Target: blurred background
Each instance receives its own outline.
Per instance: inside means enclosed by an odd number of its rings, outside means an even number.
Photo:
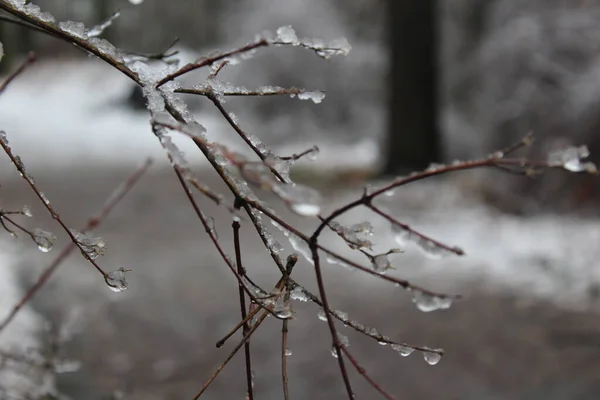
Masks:
[[[593,162],[599,163],[600,145],[600,3],[582,0],[411,0],[220,0],[146,0],[136,6],[125,0],[46,0],[38,4],[61,21],[74,19],[92,27],[120,9],[121,15],[103,35],[120,49],[144,53],[162,52],[176,39],[182,62],[190,62],[205,54],[242,45],[264,31],[290,24],[300,37],[347,38],[353,49],[348,56],[325,61],[298,48],[269,48],[219,74],[221,79],[251,88],[263,85],[293,86],[326,91],[322,105],[290,98],[233,98],[226,102],[245,128],[281,154],[291,154],[317,144],[322,149],[317,162],[299,162],[293,172],[297,180],[321,189],[330,209],[357,197],[365,183],[377,184],[435,163],[481,157],[512,144],[531,131],[537,143],[522,154],[544,161],[550,151],[573,145],[588,144]],[[95,213],[118,182],[149,154],[157,160],[149,174],[97,232],[110,244],[104,263],[133,266],[131,289],[121,294],[110,293],[82,260],[74,255],[34,303],[10,344],[18,346],[24,331],[38,347],[48,345],[46,326],[70,326],[59,355],[80,362],[78,370],[56,375],[58,391],[75,399],[141,398],[150,399],[190,398],[226,354],[213,345],[236,320],[235,283],[197,225],[159,145],[151,134],[141,92],[117,72],[66,43],[0,19],[0,37],[5,53],[0,69],[6,75],[33,49],[40,59],[0,97],[0,127],[67,222],[79,226]],[[354,353],[371,374],[400,399],[597,399],[600,395],[600,356],[599,183],[597,177],[552,171],[532,179],[493,171],[474,171],[412,186],[381,202],[397,216],[428,235],[465,249],[466,257],[431,261],[412,248],[396,258],[394,274],[434,289],[465,294],[467,299],[440,313],[422,314],[411,305],[409,296],[382,282],[332,266],[326,271],[334,305],[397,340],[443,348],[448,353],[436,368],[423,363],[419,355],[404,358],[357,335],[350,337]],[[329,349],[326,325],[318,321],[315,307],[299,304],[291,329],[290,382],[293,398],[344,398],[341,382]],[[257,398],[281,399],[279,356],[274,342],[280,339],[280,325],[270,320],[254,346]],[[5,235],[0,244],[6,259],[2,265],[13,287],[26,288],[50,260],[23,239],[16,241]],[[37,225],[59,232],[5,158],[0,169],[2,208],[32,204]],[[237,149],[243,146],[207,100],[185,97],[200,122],[207,127],[209,137]],[[207,394],[210,399],[244,398],[241,356]],[[265,252],[246,226],[246,265],[265,285],[272,284]],[[225,193],[222,185],[188,142],[179,142],[207,185]],[[203,204],[216,222],[226,247],[232,248],[228,212]],[[386,222],[374,220],[375,241],[382,250],[395,246]],[[353,376],[362,399],[378,397],[357,374]],[[304,261],[297,274],[314,288],[311,266]],[[373,219],[364,210],[347,215],[347,224]],[[288,216],[301,229],[309,233],[316,223]],[[184,87],[199,83],[207,74],[182,77]],[[0,302],[2,312],[21,296],[19,291]],[[338,251],[349,251],[331,236],[325,241]],[[280,234],[287,251],[293,250]]]

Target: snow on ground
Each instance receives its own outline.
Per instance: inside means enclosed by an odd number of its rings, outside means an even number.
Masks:
[[[457,180],[443,183],[422,185],[417,188],[405,187],[405,193],[398,193],[391,197],[381,198],[381,204],[392,212],[395,217],[421,232],[448,245],[461,247],[467,255],[461,257],[451,256],[440,259],[427,258],[415,245],[407,245],[406,252],[394,257],[398,270],[389,273],[405,278],[410,278],[463,293],[480,290],[500,293],[507,292],[544,299],[569,309],[597,309],[600,304],[594,294],[600,285],[600,249],[596,246],[600,239],[600,221],[566,216],[545,215],[528,218],[506,215],[490,209],[462,191]],[[375,235],[376,250],[384,251],[398,245],[390,234],[389,222],[378,218],[369,219],[381,236]],[[366,215],[357,211],[356,222]],[[474,286],[470,286],[474,281],[480,281]]]
[[[132,111],[123,104],[133,86],[126,77],[97,60],[82,61],[68,61],[42,62],[32,67],[11,85],[0,99],[0,113],[1,129],[5,130],[13,148],[28,166],[60,167],[99,166],[115,162],[121,165],[136,165],[149,155],[158,162],[167,165],[167,159],[158,141],[151,132],[148,114]],[[325,138],[315,142],[306,143],[299,138],[298,142],[273,149],[282,154],[302,151],[316,144],[322,151],[318,166],[360,168],[373,166],[377,159],[377,144],[369,137],[359,143],[349,144],[334,142]],[[198,121],[206,127],[208,138],[225,144],[232,148],[247,153],[246,147],[222,118],[215,113],[204,112],[196,115]],[[189,163],[206,166],[206,162],[189,138],[176,134],[172,137],[186,155]],[[268,140],[270,132],[256,134],[261,139]],[[247,126],[248,131],[252,134],[252,126]]]

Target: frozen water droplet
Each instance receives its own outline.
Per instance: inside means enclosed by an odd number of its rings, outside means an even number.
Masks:
[[[338,357],[337,351],[335,347],[336,346],[332,346],[331,351],[331,355],[335,358],[337,359]]]
[[[50,202],[48,198],[44,192],[40,192],[40,196],[43,202],[47,205],[51,204],[50,203]]]
[[[101,35],[104,31],[106,29],[120,16],[120,12],[118,11],[114,13],[101,24],[95,26],[89,30],[88,35],[90,37],[96,37]]]
[[[548,162],[555,165],[560,166],[569,171],[574,172],[582,172],[584,171],[592,173],[597,173],[596,165],[591,162],[582,162],[583,159],[589,157],[590,153],[586,145],[576,147],[568,147],[568,148],[552,152],[548,155]]]
[[[424,351],[423,352],[423,356],[425,361],[430,365],[434,365],[438,364],[442,357],[442,355],[436,352]]]
[[[327,318],[324,309],[320,309],[317,315],[318,319],[322,321],[327,321]]]
[[[53,246],[56,240],[56,236],[49,232],[43,230],[39,228],[35,228],[32,233],[32,238],[37,245],[39,250],[43,252],[49,252]]]
[[[21,211],[23,215],[29,217],[33,217],[33,215],[29,206],[25,205],[22,209]]]
[[[122,267],[105,275],[105,281],[108,286],[112,291],[117,292],[121,292],[127,289],[128,285],[126,280],[125,273],[130,271]]]
[[[314,145],[309,153],[307,153],[307,157],[310,161],[314,161],[318,158],[320,150],[318,146]]]
[[[451,250],[433,241],[418,234],[417,233],[398,224],[392,223],[392,230],[395,240],[399,245],[404,246],[408,243],[413,243],[426,257],[433,259],[439,259],[453,255],[459,254],[463,251],[455,247]]]
[[[338,258],[334,257],[330,255],[326,255],[326,259],[329,263],[339,265],[346,269],[350,271],[356,271],[356,269],[349,264],[345,262]]]
[[[312,257],[312,253],[308,244],[302,238],[291,232],[286,229],[275,221],[271,219],[271,222],[277,229],[281,230],[288,239],[290,243],[295,251],[303,256],[310,264],[314,264]]]
[[[338,332],[337,335],[340,346],[345,347],[351,346],[350,345],[348,337]]]
[[[279,196],[288,206],[296,214],[309,217],[318,215],[321,209],[322,198],[319,192],[306,186],[291,183],[293,184],[278,184],[273,187],[273,192]]]
[[[348,313],[345,312],[340,310],[333,310],[333,314],[336,315],[337,315],[337,317],[344,321],[348,321]]]
[[[71,360],[59,360],[61,361],[53,363],[53,368],[56,373],[70,373],[78,371],[81,367],[81,363],[79,361]]]
[[[285,356],[289,356],[288,357],[292,355],[292,351],[288,348],[286,348],[285,351]]]
[[[350,228],[340,225],[337,221],[332,221],[329,223],[329,227],[345,240],[349,247],[353,249],[365,248],[370,249],[372,248],[372,244],[369,240],[362,238],[358,236],[359,233],[370,235],[372,234],[372,227],[370,223],[366,222],[361,223],[352,225]]]
[[[444,164],[435,163],[431,163],[425,170],[425,172],[435,172],[442,169],[446,167]]]
[[[392,343],[391,348],[400,354],[401,356],[406,357],[410,355],[414,352],[414,349],[410,347],[398,344],[393,344]]]
[[[106,248],[106,244],[104,240],[100,237],[94,238],[86,235],[75,230],[71,230],[71,232],[85,253],[93,260],[104,254]]]
[[[449,309],[452,303],[452,299],[448,297],[443,297],[431,295],[420,291],[416,291],[414,295],[413,300],[419,310],[423,312],[429,312],[438,310],[443,309]]]
[[[265,190],[271,190],[278,184],[268,166],[261,162],[245,162],[239,165],[239,170],[243,178],[250,184]]]
[[[306,91],[308,92],[303,92],[298,94],[298,98],[301,100],[311,100],[316,104],[318,104],[322,102],[322,101],[325,97],[325,93],[318,91]]]
[[[129,0],[130,3],[134,5],[138,5],[142,4],[144,0]]]
[[[294,30],[291,26],[281,26],[283,27],[279,27],[276,31],[277,36],[275,40],[283,43],[296,44],[298,43],[298,38]]]
[[[278,172],[285,181],[290,181],[290,168],[293,162],[290,160],[286,160],[281,158],[274,155],[268,155],[264,160],[265,164],[266,164],[271,168]]]
[[[276,302],[273,309],[273,312],[275,316],[281,319],[288,319],[292,318],[294,314],[289,301],[287,301],[283,298],[280,297]]]
[[[296,286],[290,293],[290,297],[292,300],[296,300],[304,302],[308,302],[309,298],[300,286]]]
[[[384,274],[387,270],[392,268],[392,267],[388,259],[387,254],[381,254],[374,257],[373,256],[372,263],[373,268],[376,272]]]

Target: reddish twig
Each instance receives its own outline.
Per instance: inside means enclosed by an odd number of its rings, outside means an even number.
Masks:
[[[388,400],[395,400],[395,398],[387,392],[373,379],[369,376],[364,368],[360,366],[358,362],[345,346],[341,346],[341,350],[346,356],[355,368],[375,390],[381,394],[385,398]]]
[[[34,52],[30,52],[25,60],[18,68],[5,78],[5,79],[0,85],[0,94],[2,94],[10,83],[17,77],[24,72],[27,67],[28,67],[36,61],[36,56]]]
[[[377,207],[371,203],[368,203],[367,206],[369,208],[374,212],[387,220],[391,223],[399,226],[403,229],[433,244],[437,247],[451,253],[461,256],[465,254],[463,250],[457,247],[452,247],[444,244],[413,229],[410,226],[399,221],[384,211]]]
[[[253,389],[250,344],[249,339],[244,345],[245,349],[245,361],[247,384],[247,392],[249,400],[254,400]],[[240,224],[238,221],[234,221],[232,225],[234,236],[234,243],[236,258],[237,270],[239,275],[241,276],[246,274],[242,264],[240,240],[239,234]],[[246,321],[243,325],[242,334],[244,338],[250,330],[250,326],[246,319],[246,307],[245,296],[242,283],[238,283],[239,291],[239,297],[242,321]]]
[[[234,56],[251,51],[257,48],[267,46],[270,44],[266,39],[262,38],[244,46],[226,52],[217,54],[213,56],[203,58],[196,62],[187,64],[171,74],[167,75],[156,84],[157,88],[174,79],[192,71],[198,69],[208,66],[214,63],[225,59]]]

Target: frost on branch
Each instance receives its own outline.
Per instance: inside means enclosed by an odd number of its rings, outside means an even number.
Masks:
[[[328,226],[341,237],[345,240],[349,247],[353,249],[359,249],[361,248],[372,249],[373,244],[368,240],[358,235],[373,236],[373,228],[370,222],[366,221],[361,223],[354,224],[349,227],[344,227],[335,221],[331,221]]]
[[[80,232],[75,230],[71,230],[71,232],[83,251],[93,260],[104,254],[106,247],[106,242],[100,237],[92,237]]]
[[[114,13],[102,23],[95,26],[91,29],[88,32],[88,37],[97,37],[101,35],[104,31],[106,29],[111,26],[114,21],[118,18],[120,17],[120,12],[118,11]]]
[[[350,52],[351,47],[346,38],[341,38],[333,40],[327,43],[320,39],[308,39],[310,38],[299,39],[291,26],[282,26],[276,30],[276,35],[272,42],[273,44],[280,45],[285,45],[300,46],[314,51],[319,56],[325,59],[328,59],[334,56],[345,56]]]
[[[589,157],[590,153],[586,145],[576,147],[568,147],[568,148],[552,152],[548,155],[548,161],[551,165],[564,168],[566,170],[572,172],[584,172],[596,174],[598,172],[595,164],[591,162],[584,162],[583,160]]]

